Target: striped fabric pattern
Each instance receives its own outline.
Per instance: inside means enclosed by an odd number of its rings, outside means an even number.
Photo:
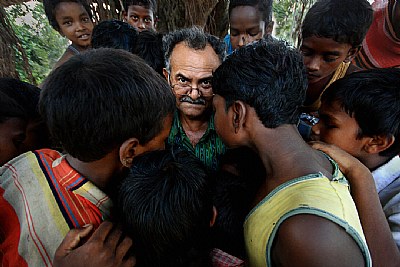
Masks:
[[[394,0],[389,0],[389,4],[379,1],[375,1],[374,6],[374,20],[362,44],[362,48],[361,49],[353,61],[353,63],[363,69],[396,67],[400,67],[400,39],[396,37],[390,17],[392,12],[391,8]]]
[[[110,198],[71,167],[65,159],[65,156],[54,150],[46,149],[33,152],[28,152],[12,160],[0,168],[0,227],[0,260],[3,266],[51,266],[55,251],[65,236],[69,229],[79,227],[90,223],[97,227],[103,219],[108,218],[112,204]]]

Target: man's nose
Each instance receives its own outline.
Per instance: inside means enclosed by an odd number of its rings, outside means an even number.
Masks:
[[[191,92],[190,90],[189,96],[194,100],[195,100],[201,97],[201,94],[198,88],[196,87],[192,87]]]

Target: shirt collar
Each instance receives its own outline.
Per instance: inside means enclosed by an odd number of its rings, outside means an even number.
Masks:
[[[103,217],[103,221],[110,218],[111,210],[113,204],[110,198],[90,181],[75,170],[69,164],[65,158],[66,155],[62,155],[61,157],[53,161],[53,169],[62,168],[62,173],[68,173],[60,181],[63,187],[72,192],[76,194],[81,196],[89,201],[99,209]]]
[[[399,155],[397,155],[388,162],[372,172],[378,193],[388,186],[390,184],[397,178],[400,176],[400,159]]]

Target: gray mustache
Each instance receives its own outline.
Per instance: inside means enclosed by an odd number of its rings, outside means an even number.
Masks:
[[[194,100],[188,96],[185,96],[180,99],[180,102],[185,102],[193,104],[204,105],[206,105],[206,103],[205,99],[201,98],[199,98],[195,100]]]

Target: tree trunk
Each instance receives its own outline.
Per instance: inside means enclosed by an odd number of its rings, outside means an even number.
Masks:
[[[178,29],[193,26],[191,25],[196,25],[217,36],[222,37],[226,34],[228,26],[227,14],[227,7],[230,0],[204,0],[200,1],[196,0],[158,0],[158,9],[157,13],[158,17],[157,29],[159,32],[166,33]]]
[[[36,84],[35,80],[32,74],[31,69],[29,65],[28,58],[19,40],[15,34],[7,18],[6,13],[3,7],[0,7],[0,77],[10,77],[19,78],[15,65],[15,54],[17,50],[21,54],[23,59],[23,67],[26,73],[29,80],[32,84]]]

